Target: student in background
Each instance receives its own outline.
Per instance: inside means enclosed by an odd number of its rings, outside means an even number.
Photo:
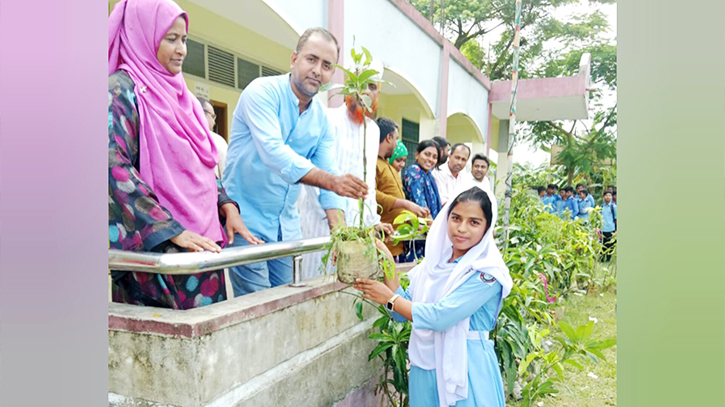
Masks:
[[[613,236],[617,228],[617,210],[616,203],[612,202],[612,193],[608,191],[605,191],[603,197],[604,203],[602,207],[602,214],[603,222],[602,226],[603,242],[602,261],[610,261],[613,250],[616,243]]]
[[[579,198],[577,202],[579,211],[576,216],[577,219],[582,219],[586,222],[589,222],[591,208],[594,207],[587,197],[591,196],[587,190],[583,188],[578,193]]]
[[[611,192],[612,196],[612,199],[615,204],[617,203],[617,191],[615,190]]]
[[[546,198],[546,188],[542,187],[544,186],[541,186],[537,187],[537,194],[541,202],[544,203],[544,199]]]
[[[566,198],[566,192],[564,188],[562,188],[562,189],[558,191],[558,198],[555,199],[553,205],[553,211],[552,213],[556,215],[560,217],[564,216],[562,215],[564,208],[564,202]]]
[[[548,213],[556,213],[556,202],[561,199],[560,195],[558,193],[558,186],[555,184],[549,184],[547,187],[547,192],[546,196],[542,200],[542,201],[547,208]]]
[[[588,191],[584,184],[580,183],[576,185],[576,198],[579,204],[582,201],[579,199],[579,195],[582,190],[586,190]],[[589,203],[590,207],[594,207],[595,206],[595,202],[593,197],[591,194],[587,194],[586,198],[585,198]]]
[[[574,190],[571,186],[567,186],[562,190],[566,193],[563,196],[563,200],[562,211],[560,216],[565,217],[565,211],[569,210],[569,215],[572,220],[574,220],[579,212],[579,210],[577,202],[573,195],[574,195]]]

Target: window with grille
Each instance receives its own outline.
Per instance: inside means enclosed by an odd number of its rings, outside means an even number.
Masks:
[[[260,76],[260,66],[251,62],[245,60],[241,58],[237,58],[237,87],[242,90],[247,87],[250,82],[256,78]]]
[[[186,73],[204,78],[206,78],[205,52],[203,43],[197,42],[187,38],[187,54],[182,66],[182,71]]]
[[[268,67],[262,66],[262,76],[275,76],[280,75],[283,73]]]
[[[233,54],[222,50],[212,46],[208,46],[208,59],[209,73],[208,80],[232,87],[235,87],[235,58]]]
[[[404,144],[408,151],[408,156],[406,160],[406,168],[415,162],[415,151],[417,146],[419,142],[419,124],[402,118],[402,140]]]

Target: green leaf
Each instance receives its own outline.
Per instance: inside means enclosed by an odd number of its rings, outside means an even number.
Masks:
[[[592,330],[594,325],[593,321],[589,321],[587,324],[579,326],[577,329],[577,336],[579,341],[582,341],[588,339],[591,335]]]
[[[406,354],[404,348],[397,345],[394,345],[397,347],[393,351],[396,367],[401,371],[407,371],[407,359]]]
[[[367,82],[375,82],[370,78],[373,76],[379,73],[377,70],[371,69],[367,69],[360,73],[358,80],[363,90],[367,88]]]
[[[589,344],[587,344],[586,348],[589,349],[597,349],[601,350],[609,348],[616,345],[617,343],[617,339],[615,338],[611,338],[605,340],[599,341]]]
[[[363,46],[361,46],[366,58],[365,65],[369,65],[373,60],[373,58],[371,54],[368,49]]]
[[[344,88],[345,86],[346,85],[336,83],[328,82],[320,87],[318,91],[320,92],[324,92],[332,90]]]
[[[361,99],[364,106],[367,111],[372,113],[372,99],[367,95],[361,95]]]
[[[411,235],[416,232],[415,231],[415,230],[411,225],[407,224],[401,224],[397,229],[398,234],[401,235]]]
[[[583,371],[584,367],[576,361],[572,359],[567,359],[562,362],[565,363],[566,363],[579,369]]]
[[[402,211],[401,214],[396,217],[393,222],[393,225],[396,225],[408,222],[412,220],[415,216],[412,212],[406,211]]]
[[[381,329],[385,327],[389,321],[389,318],[386,316],[385,316],[378,318],[373,324],[373,328],[377,328]]]
[[[393,340],[392,336],[388,334],[374,333],[368,336],[369,339],[380,341],[386,341],[393,342]]]
[[[559,327],[561,331],[565,333],[568,338],[575,341],[577,337],[575,330],[569,324],[564,321],[560,321],[559,323]]]
[[[363,321],[364,319],[362,312],[363,312],[363,302],[361,301],[357,301],[355,304],[355,309],[356,315],[359,319],[359,320]]]
[[[348,78],[353,84],[357,84],[358,80],[358,76],[354,73],[342,66],[337,64],[333,64],[333,66],[342,70],[348,75]]]
[[[381,343],[372,351],[368,357],[369,361],[373,359],[390,348],[395,344],[391,343]]]

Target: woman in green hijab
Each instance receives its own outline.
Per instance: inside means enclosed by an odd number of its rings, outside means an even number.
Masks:
[[[395,149],[392,156],[390,157],[389,162],[394,169],[400,174],[405,164],[408,155],[408,151],[402,141],[398,141]]]

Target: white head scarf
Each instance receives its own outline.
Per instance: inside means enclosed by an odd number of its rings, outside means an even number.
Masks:
[[[422,263],[410,271],[410,290],[413,302],[437,303],[455,290],[473,275],[484,271],[494,277],[503,287],[501,299],[498,306],[497,315],[500,311],[503,299],[510,293],[513,283],[501,254],[494,241],[493,232],[497,217],[497,206],[493,194],[485,189],[468,184],[459,188],[453,196],[457,197],[463,192],[473,187],[478,188],[486,193],[492,204],[492,216],[491,223],[481,241],[460,258],[456,265],[448,262],[452,255],[452,242],[448,234],[448,222],[449,206],[445,205],[434,221],[426,240],[426,255]],[[417,366],[435,366],[438,390],[441,407],[447,407],[468,397],[467,336],[470,324],[468,316],[446,331],[440,332],[423,329],[416,329],[414,323],[410,343],[410,355],[411,363]],[[433,337],[435,353],[431,354],[429,349],[422,353],[418,343],[429,341]],[[446,278],[442,273],[448,274]]]

